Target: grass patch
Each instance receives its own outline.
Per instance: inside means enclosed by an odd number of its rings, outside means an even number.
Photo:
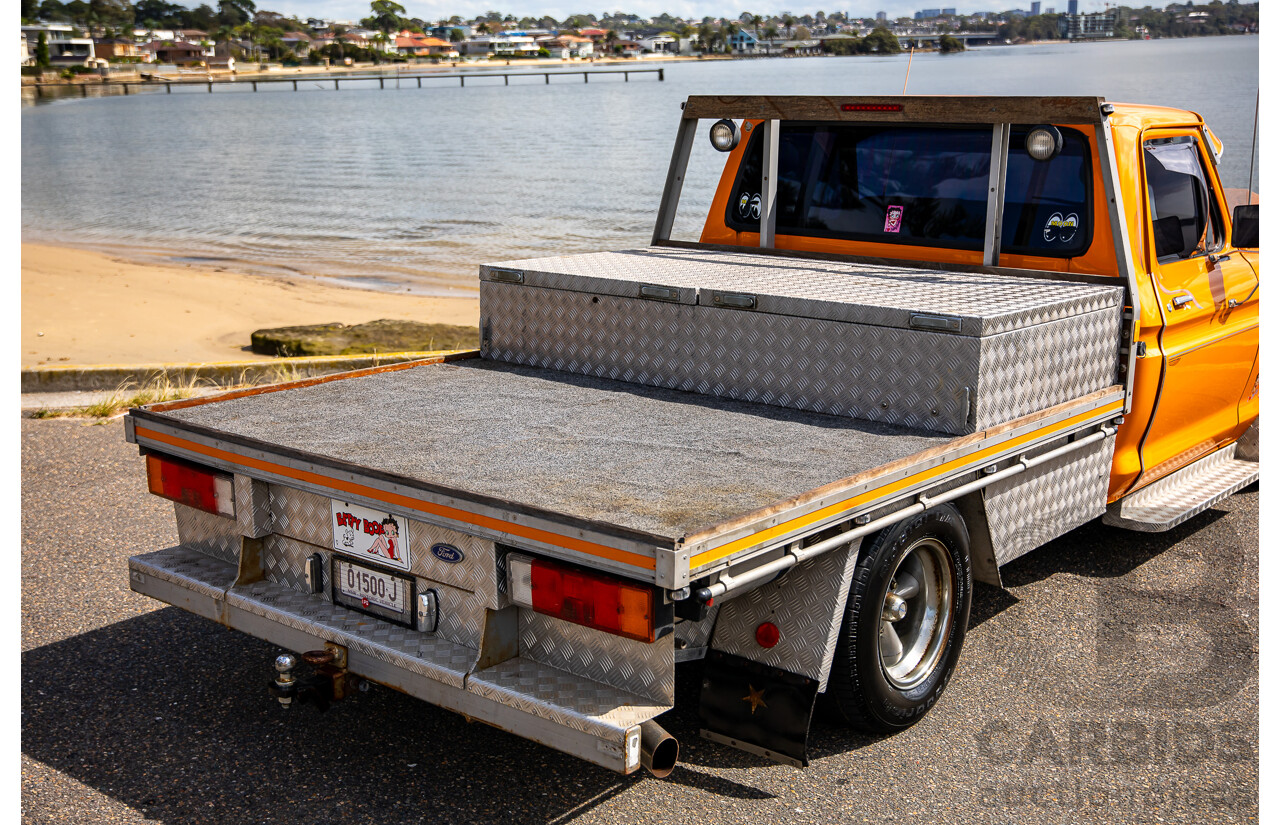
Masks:
[[[162,376],[141,388],[129,383],[122,384],[101,400],[87,406],[64,409],[53,409],[43,408],[32,413],[31,417],[43,419],[67,417],[83,417],[108,420],[129,409],[159,402],[185,399],[196,395],[201,387],[201,382],[195,379],[182,383],[176,383],[167,376]]]

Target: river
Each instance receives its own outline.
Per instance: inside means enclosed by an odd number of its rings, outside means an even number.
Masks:
[[[525,257],[624,248],[648,242],[683,101],[690,94],[900,94],[907,75],[908,55],[882,57],[800,58],[665,63],[665,83],[650,75],[596,78],[585,85],[580,77],[471,80],[464,88],[453,85],[321,89],[318,84],[270,84],[255,94],[240,88],[65,100],[22,109],[22,223],[24,240],[84,245],[135,256],[198,261],[224,260],[267,271],[311,273],[372,288],[446,294],[472,292],[478,263]],[[1176,106],[1201,112],[1227,148],[1220,168],[1226,187],[1246,186],[1260,63],[1257,36],[1107,43],[988,47],[954,55],[918,54],[911,62],[908,92],[918,94],[1100,95],[1108,99]],[[676,237],[696,237],[723,160],[700,134],[676,225]]]

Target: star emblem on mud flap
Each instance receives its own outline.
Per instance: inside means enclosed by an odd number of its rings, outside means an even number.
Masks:
[[[368,608],[370,605],[369,599],[366,597],[362,597],[361,603],[364,608]]]
[[[751,704],[751,714],[753,715],[758,707],[768,707],[763,698],[764,693],[764,689],[756,690],[753,685],[748,685],[748,695],[740,699]]]

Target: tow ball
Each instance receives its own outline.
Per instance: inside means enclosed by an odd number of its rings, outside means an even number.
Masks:
[[[292,654],[282,654],[274,659],[275,678],[269,685],[269,691],[286,710],[296,703],[311,703],[320,711],[327,710],[331,703],[346,698],[353,689],[366,691],[369,684],[347,670],[347,652],[345,647],[327,642],[324,649],[305,652],[300,655],[301,660],[311,666],[311,674],[300,677],[294,673],[299,665],[299,657]]]

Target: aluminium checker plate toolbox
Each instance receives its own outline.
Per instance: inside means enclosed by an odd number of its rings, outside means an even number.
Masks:
[[[960,435],[964,435],[1104,389],[1116,380],[1123,290],[1116,286],[713,251],[653,248],[504,262],[481,266],[481,355],[489,359]]]

